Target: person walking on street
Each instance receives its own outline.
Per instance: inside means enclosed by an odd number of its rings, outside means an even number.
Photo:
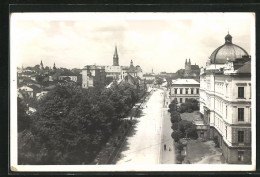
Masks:
[[[166,144],[164,144],[164,150],[166,150]]]

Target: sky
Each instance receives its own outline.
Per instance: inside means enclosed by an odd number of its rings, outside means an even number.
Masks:
[[[224,37],[229,32],[233,37],[233,43],[243,47],[251,56],[255,45],[254,32],[255,24],[255,18],[253,13],[93,13],[15,13],[11,14],[11,45],[10,52],[11,60],[16,61],[18,67],[34,66],[42,61],[45,66],[52,66],[55,61],[56,67],[75,68],[82,68],[87,65],[112,65],[115,45],[117,45],[120,66],[129,66],[132,58],[134,65],[140,65],[144,73],[153,71],[156,72],[175,72],[179,69],[184,68],[185,60],[190,58],[192,64],[197,64],[201,67],[206,65],[208,58],[215,49],[224,43]]]

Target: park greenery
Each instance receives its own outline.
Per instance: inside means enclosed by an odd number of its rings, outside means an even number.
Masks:
[[[43,98],[35,103],[34,106],[37,111],[30,115],[26,114],[27,108],[24,100],[18,99],[18,164],[52,165],[81,164],[90,164],[102,147],[116,130],[123,121],[122,118],[126,116],[138,99],[138,94],[135,88],[129,84],[125,83],[118,85],[112,85],[109,89],[103,88],[96,88],[83,89],[73,82],[69,82],[58,85],[52,90],[47,93]]]
[[[177,163],[182,163],[184,159],[184,157],[181,152],[184,148],[185,146],[180,140],[182,139],[180,138],[197,139],[198,137],[196,130],[196,127],[194,123],[186,120],[182,120],[181,117],[180,113],[180,109],[177,108],[177,100],[173,100],[169,105],[169,109],[168,111],[170,112],[171,120],[170,118],[172,124],[171,129],[172,127],[173,131],[171,135],[175,142],[175,146],[177,150],[176,153],[177,151],[176,157]],[[191,107],[194,105],[190,104],[192,105]]]
[[[190,99],[186,99],[185,103],[182,103],[180,107],[180,113],[182,113],[186,112],[190,113],[194,111],[199,110],[199,104],[198,100],[192,98]]]

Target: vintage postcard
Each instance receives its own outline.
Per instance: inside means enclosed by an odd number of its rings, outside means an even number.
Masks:
[[[10,20],[10,167],[11,171],[27,172],[36,171],[62,172],[137,171],[254,171],[256,163],[255,66],[255,13],[123,13],[89,12],[87,13],[10,13]]]

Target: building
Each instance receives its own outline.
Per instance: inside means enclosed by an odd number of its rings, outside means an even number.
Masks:
[[[199,93],[200,83],[193,79],[176,79],[178,80],[173,80],[171,86],[170,95],[171,101],[175,99],[176,98],[178,102],[179,103],[183,103],[187,100],[185,99],[191,99],[191,98],[199,100]]]
[[[25,86],[19,87],[17,91],[21,93],[18,94],[26,94],[31,98],[36,98],[37,93],[41,92],[40,91],[40,87],[39,89],[38,87],[34,85],[29,85],[31,86]]]
[[[65,73],[65,75],[61,75],[59,76],[59,80],[68,80],[72,81],[77,82],[77,75],[73,74],[66,75]]]
[[[106,80],[106,75],[105,68],[102,66],[90,65],[88,65],[84,67],[82,71],[82,88],[86,88],[93,87],[98,85],[101,86],[105,86]]]
[[[145,80],[149,80],[154,81],[155,79],[155,75],[153,74],[144,74],[143,77]]]
[[[247,164],[251,163],[251,59],[247,52],[243,48],[232,43],[232,37],[229,33],[225,38],[225,43],[213,51],[206,65],[206,67],[201,69],[200,78],[200,111],[203,115],[205,124],[209,125],[208,135],[211,139],[215,138],[218,140],[220,148],[223,150],[223,154],[227,163],[236,164]]]
[[[199,66],[195,64],[196,65],[192,65],[190,59],[189,60],[187,63],[187,58],[185,64],[184,77],[187,78],[195,78],[199,77],[200,71],[200,70]]]
[[[117,47],[115,47],[115,51],[113,57],[113,65],[111,66],[91,65],[86,65],[82,71],[82,87],[84,88],[93,87],[95,84],[95,82],[103,82],[102,85],[107,85],[113,81],[114,80],[122,80],[129,74],[134,77],[138,77],[142,79],[143,79],[143,73],[141,68],[139,65],[135,66],[134,66],[133,61],[132,59],[129,66],[119,66],[119,59],[117,49]],[[98,80],[99,74],[100,72],[100,77]],[[104,76],[105,74],[105,78],[104,80]]]

